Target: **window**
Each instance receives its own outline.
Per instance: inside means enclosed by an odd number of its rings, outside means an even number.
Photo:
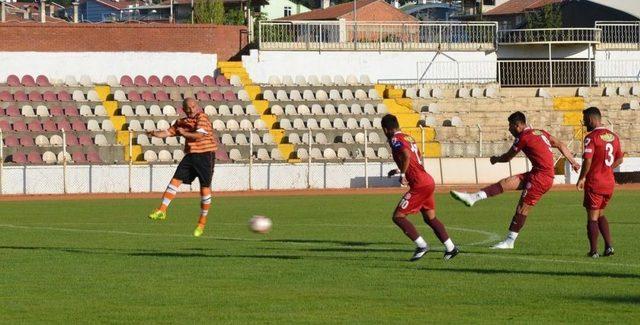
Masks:
[[[284,9],[284,17],[290,16],[292,13],[292,7],[290,6],[285,6]]]
[[[515,18],[515,28],[517,28],[524,22],[524,18],[523,16],[518,14]]]

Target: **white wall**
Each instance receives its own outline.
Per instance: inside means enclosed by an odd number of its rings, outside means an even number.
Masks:
[[[498,58],[503,59],[525,60],[532,59],[548,59],[549,55],[549,50],[548,45],[543,44],[539,45],[535,44],[531,44],[527,45],[500,45],[498,49]],[[551,55],[553,59],[588,59],[590,55],[592,60],[594,56],[593,49],[586,44],[578,44],[562,45],[556,44],[551,46]]]
[[[133,76],[138,75],[148,76],[153,74],[158,76],[169,75],[174,77],[178,75],[203,75],[212,74],[217,66],[217,55],[185,52],[0,52],[0,82],[4,82],[9,74],[14,74],[20,76],[27,74],[35,76],[40,74],[48,76],[50,80],[59,79],[64,80],[66,75],[74,75],[77,79],[82,75],[89,75],[94,82],[105,83],[107,75],[114,75],[119,77],[125,74]]]
[[[615,169],[616,172],[640,172],[640,158],[633,157],[629,158],[630,157],[625,157],[622,165]],[[577,173],[571,169],[568,162],[565,162],[565,178],[567,184],[576,184],[580,173]]]
[[[366,73],[374,83],[379,79],[417,79],[418,63],[432,61],[438,52],[404,52],[326,51],[321,52],[303,51],[264,51],[252,50],[248,56],[243,56],[244,65],[254,82],[263,83],[268,82],[268,77],[272,75],[280,76],[285,75],[297,76],[324,75],[354,75],[359,76]],[[445,52],[450,58],[441,54],[435,59],[438,61],[451,61],[496,62],[497,58],[495,52],[464,52]],[[496,69],[486,71],[486,76],[479,77],[496,80]],[[450,76],[446,75],[441,78],[447,78]]]
[[[251,189],[263,190],[270,189],[306,189],[310,178],[310,187],[318,189],[357,188],[365,188],[365,163],[357,163],[313,163],[310,170],[306,163],[300,164],[272,163],[274,164],[253,164]],[[66,187],[67,193],[127,193],[130,187],[132,192],[163,192],[176,169],[176,165],[140,165],[132,166],[130,178],[128,165],[109,165],[77,166],[67,166]],[[511,175],[528,171],[530,166],[524,157],[516,157],[511,163],[492,166],[486,158],[441,158],[425,159],[426,170],[432,175],[437,184],[467,184],[490,183]],[[2,171],[2,194],[64,194],[63,166],[5,166]],[[219,164],[216,168],[213,181],[213,190],[218,191],[240,191],[249,189],[249,166],[240,164]],[[390,162],[376,162],[367,164],[367,174],[370,187],[399,187],[397,178],[386,178],[388,171],[395,168],[395,164]],[[199,190],[197,181],[191,186],[183,185],[182,191]],[[564,183],[565,179],[561,177],[557,182]]]
[[[640,81],[640,51],[622,51],[608,50],[606,51],[596,51],[595,55],[596,61],[596,79],[603,81]]]

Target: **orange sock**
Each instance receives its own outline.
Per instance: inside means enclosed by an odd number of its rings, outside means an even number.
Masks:
[[[162,202],[159,208],[160,211],[166,212],[167,209],[171,202],[175,197],[177,194],[177,192],[181,183],[180,181],[176,179],[172,179],[163,195]]]
[[[210,189],[206,188],[202,188],[204,189],[201,189],[201,212],[198,223],[204,227],[206,225],[208,212],[211,205],[211,193]]]

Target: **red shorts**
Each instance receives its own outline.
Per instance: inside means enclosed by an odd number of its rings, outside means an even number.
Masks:
[[[596,210],[605,209],[608,203],[612,196],[612,194],[601,194],[593,192],[589,190],[585,189],[584,194],[584,198],[583,205],[586,209],[591,210]]]
[[[422,210],[422,209],[431,210],[435,209],[435,203],[434,196],[435,184],[434,184],[419,188],[413,188],[408,191],[403,197],[395,210],[405,215],[413,214]]]
[[[516,176],[522,181],[525,182],[524,187],[521,198],[525,204],[530,206],[534,206],[541,198],[553,185],[554,177],[545,174],[528,172]]]

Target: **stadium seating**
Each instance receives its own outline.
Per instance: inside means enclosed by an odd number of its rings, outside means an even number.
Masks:
[[[63,83],[52,82],[45,76],[24,76],[10,75],[4,83],[0,82],[0,128],[4,132],[5,162],[44,164],[61,163],[63,141],[69,149],[67,163],[123,162],[126,158],[122,146],[129,143],[117,134],[130,130],[135,131],[132,142],[140,149],[140,155],[134,159],[158,163],[176,163],[184,157],[183,138],[151,139],[141,132],[166,129],[183,114],[180,102],[187,97],[196,97],[218,134],[221,149],[230,160],[242,162],[252,157],[260,161],[293,161],[311,158],[329,161],[368,159],[390,160],[390,152],[380,128],[382,115],[394,110],[367,76],[272,76],[257,95],[242,87],[237,78],[220,76],[111,76],[107,78],[108,90],[107,95],[87,76],[67,76]],[[435,140],[441,144],[440,155],[454,157],[486,156],[500,153],[508,148],[513,139],[506,129],[506,116],[515,109],[525,111],[532,126],[545,128],[578,150],[579,143],[576,139],[575,111],[566,112],[553,106],[562,105],[549,89],[540,89],[529,95],[509,95],[507,90],[491,86],[449,87],[434,85],[427,87],[408,87],[402,94],[405,100],[410,100],[423,125],[435,129]],[[640,86],[603,86],[600,94],[594,95],[594,91],[577,88],[574,95],[583,100],[583,105],[592,104],[600,107],[622,137],[626,152],[640,152],[637,139]],[[368,129],[368,139],[364,135],[364,128]],[[483,145],[478,145],[482,133]]]

